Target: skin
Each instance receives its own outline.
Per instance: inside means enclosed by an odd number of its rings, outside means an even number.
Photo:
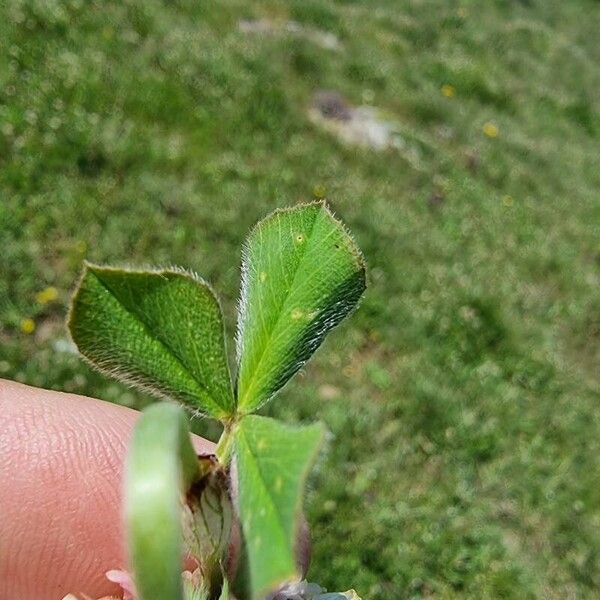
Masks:
[[[84,593],[94,598],[119,591],[103,577],[106,570],[126,567],[121,516],[121,477],[126,448],[139,413],[133,410],[86,397],[38,389],[0,379],[0,600],[59,600],[69,592]],[[211,452],[213,444],[196,436],[193,443],[199,453]]]
[[[0,379],[0,600],[61,600],[67,593],[85,594],[94,599],[119,592],[104,576],[109,569],[127,569],[124,544],[124,531],[121,518],[123,465],[128,444],[139,413],[130,409],[87,397],[39,389]],[[305,575],[310,559],[310,546],[307,524],[302,520],[296,547],[299,571]],[[229,552],[231,577],[239,552],[239,532],[234,527]],[[193,442],[198,454],[213,452],[215,444],[193,435]]]

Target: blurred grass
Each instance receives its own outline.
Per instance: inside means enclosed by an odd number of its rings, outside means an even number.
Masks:
[[[0,376],[140,407],[149,400],[92,372],[67,350],[63,323],[69,295],[84,256],[96,262],[184,265],[211,279],[221,294],[231,335],[238,289],[240,246],[249,227],[272,208],[325,195],[356,235],[370,266],[370,288],[359,312],[328,340],[313,362],[267,410],[286,419],[324,420],[334,435],[307,497],[316,548],[310,578],[334,590],[353,586],[368,599],[423,598],[596,598],[600,592],[600,437],[598,360],[600,356],[600,184],[599,155],[600,4],[591,0],[405,1],[276,2],[106,2],[13,0],[0,7]],[[399,121],[404,147],[383,153],[345,147],[309,123],[305,112],[314,90],[337,89],[356,105],[369,100]],[[237,30],[241,17],[296,21],[338,35],[340,51],[323,49],[310,40],[286,35],[251,36]],[[37,293],[55,286],[59,298],[49,301]],[[485,136],[486,123],[497,126],[497,137]],[[444,97],[441,86],[454,86],[454,97]],[[197,423],[197,430],[214,435],[211,425]]]

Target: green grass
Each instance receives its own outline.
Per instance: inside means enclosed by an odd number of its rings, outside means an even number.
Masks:
[[[334,434],[306,498],[314,536],[314,563],[309,578],[335,590],[354,586],[366,599],[437,598],[597,598],[600,591],[600,378],[600,196],[600,106],[597,93],[600,88],[600,3],[591,0],[389,1],[210,3],[203,0],[129,2],[13,1],[0,8],[0,376],[140,407],[149,400],[96,374],[65,349],[63,324],[69,296],[84,257],[97,262],[180,265],[197,270],[220,290],[231,336],[239,281],[239,246],[251,225],[271,209],[323,194],[353,231],[369,262],[369,290],[358,312],[329,339],[316,358],[267,411],[294,420],[322,419]],[[306,111],[314,89],[337,89],[357,105],[366,96],[398,121],[405,147],[384,153],[346,147],[308,122]],[[337,34],[344,48],[337,53],[306,40],[277,35],[262,38],[238,32],[239,18],[290,18]],[[59,289],[58,301],[41,305],[35,294],[49,286]],[[496,139],[482,134],[487,121],[499,127]],[[21,332],[24,318],[35,319],[35,333]],[[453,99],[440,94],[443,83],[456,87]],[[444,197],[439,207],[429,206],[433,193]],[[197,422],[197,430],[214,435],[212,426]]]

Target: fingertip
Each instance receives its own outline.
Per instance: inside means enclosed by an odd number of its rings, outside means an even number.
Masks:
[[[86,397],[38,389],[12,382],[0,381],[0,482],[0,505],[3,509],[0,530],[0,598],[18,598],[22,600],[40,600],[61,598],[69,592],[83,593],[93,597],[114,593],[117,589],[103,576],[107,570],[126,567],[121,514],[123,462],[130,437],[139,413],[131,409]],[[196,437],[193,442],[199,453],[213,451],[211,443]],[[12,540],[8,549],[6,540]]]

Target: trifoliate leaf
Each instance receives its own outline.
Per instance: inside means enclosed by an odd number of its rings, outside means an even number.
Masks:
[[[299,576],[294,551],[301,509],[301,503],[304,483],[324,436],[323,427],[319,424],[300,427],[290,427],[272,419],[256,416],[247,416],[240,421],[235,432],[235,453],[237,464],[239,513],[247,551],[253,600],[262,600],[284,582],[296,580]]]
[[[360,251],[342,224],[336,220],[323,202],[276,211],[258,224],[248,238],[243,256],[241,297],[237,339],[238,373],[237,387],[239,412],[246,413],[254,411],[279,390],[316,350],[329,330],[335,326],[354,308],[365,288],[365,265]]]
[[[199,464],[189,436],[187,420],[182,409],[174,404],[160,403],[146,408],[135,427],[133,437],[126,461],[125,478],[125,518],[130,559],[132,564],[134,579],[140,600],[181,600],[183,596],[182,575],[183,538],[181,516],[182,499],[190,486],[200,475]]]
[[[208,285],[196,276],[174,269],[155,271],[131,271],[88,264],[73,298],[69,324],[71,334],[81,353],[98,369],[155,395],[176,399],[216,418],[224,418],[234,412],[234,402],[225,348],[222,314],[217,299]]]

